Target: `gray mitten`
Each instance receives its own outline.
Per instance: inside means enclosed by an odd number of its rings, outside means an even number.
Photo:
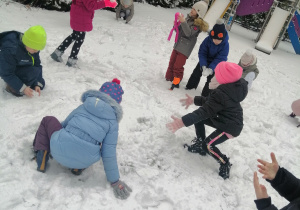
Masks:
[[[131,191],[132,193],[132,189],[129,187],[123,182],[119,180],[119,181],[116,182],[111,184],[112,188],[113,186],[113,191],[116,198],[121,199],[123,200],[128,198],[130,194]]]
[[[213,74],[213,70],[210,68],[207,68],[203,69],[202,75],[204,76],[208,76]]]
[[[203,72],[207,67],[206,66],[201,66],[203,67],[199,69]]]

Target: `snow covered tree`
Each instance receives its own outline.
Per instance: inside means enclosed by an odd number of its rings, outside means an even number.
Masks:
[[[70,6],[72,1],[70,0],[16,0],[14,1],[19,2],[25,5],[27,5],[31,7],[38,7],[49,10],[64,11],[68,11],[70,10]]]

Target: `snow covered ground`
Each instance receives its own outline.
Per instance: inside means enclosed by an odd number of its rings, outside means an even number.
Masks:
[[[300,128],[295,128],[300,119],[291,119],[287,116],[292,112],[290,106],[293,101],[300,98],[299,90],[300,82],[299,56],[294,53],[291,43],[283,43],[270,55],[254,50],[256,34],[234,24],[230,33],[230,51],[228,61],[237,62],[243,53],[249,48],[253,49],[258,58],[259,75],[242,104],[244,111],[244,128],[241,135],[219,146],[222,152],[229,156],[233,165],[230,178],[224,181],[218,174],[218,165],[213,158],[189,153],[181,146],[185,143],[190,143],[195,134],[193,126],[181,129],[175,135],[166,130],[165,124],[171,121],[171,114],[181,116],[197,108],[193,105],[186,111],[179,101],[187,93],[194,96],[199,95],[204,84],[203,78],[197,90],[186,91],[184,87],[198,60],[197,55],[200,44],[207,35],[203,33],[199,36],[197,45],[185,66],[185,74],[180,89],[168,90],[171,84],[164,79],[174,41],[174,34],[171,41],[167,41],[175,13],[180,12],[187,14],[191,10],[157,8],[147,4],[135,4],[135,15],[129,24],[116,20],[114,13],[103,10],[96,11],[94,21],[94,30],[88,33],[79,55],[79,69],[69,68],[62,64],[54,62],[49,56],[71,31],[69,24],[69,13],[58,12],[26,7],[17,3],[6,0],[0,2],[0,32],[10,30],[26,31],[30,26],[39,24],[45,27],[48,37],[47,46],[41,53],[44,77],[47,84],[40,97],[28,98],[16,98],[4,91],[5,83],[0,79],[0,209],[26,209],[30,210],[41,209],[61,210],[68,209],[136,209],[187,210],[191,209],[238,210],[246,210],[255,209],[255,195],[252,182],[253,173],[257,168],[257,157],[270,161],[270,152],[275,152],[279,163],[300,178]],[[81,104],[80,97],[83,92],[89,89],[97,89],[105,82],[118,77],[125,92],[121,106],[124,110],[124,117],[120,124],[118,151],[118,160],[121,177],[134,191],[126,201],[116,199],[109,184],[106,179],[101,161],[84,171],[81,176],[75,176],[52,159],[45,174],[36,171],[36,163],[32,160],[31,144],[42,117],[52,115],[62,121],[75,108]],[[274,204],[281,208],[288,202],[282,198],[260,176],[260,181],[266,185]],[[66,61],[70,51],[70,47],[63,57]],[[207,132],[214,131],[208,127]]]

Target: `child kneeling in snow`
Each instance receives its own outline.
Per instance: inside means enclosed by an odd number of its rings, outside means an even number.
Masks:
[[[134,14],[134,5],[133,0],[120,0],[120,3],[118,7],[116,7],[116,19],[123,18],[126,22],[126,24],[131,20]]]
[[[180,118],[172,116],[173,122],[167,124],[167,128],[174,133],[179,129],[185,126],[195,125],[196,133],[196,137],[194,145],[186,145],[189,152],[198,153],[203,156],[209,154],[220,163],[219,175],[225,179],[229,177],[231,165],[228,157],[220,152],[216,145],[224,142],[230,138],[236,137],[241,133],[243,126],[243,110],[240,104],[240,102],[244,100],[248,92],[247,83],[244,79],[241,78],[243,69],[235,63],[225,62],[220,62],[215,69],[215,77],[213,77],[208,87],[212,90],[208,96],[209,97],[197,96],[194,99],[187,94],[186,93],[187,98],[180,100],[187,109],[192,103],[201,107],[199,109]],[[217,129],[213,133],[206,137],[204,124]]]
[[[248,82],[248,88],[249,90],[252,86],[253,81],[255,80],[259,73],[259,71],[257,67],[257,59],[255,55],[253,54],[251,50],[247,50],[242,56],[238,64],[240,66],[243,68],[243,72],[242,77],[243,78]]]
[[[117,146],[119,123],[122,117],[123,113],[120,103],[122,99],[123,90],[118,79],[115,79],[111,82],[107,82],[103,84],[99,91],[95,90],[86,91],[81,98],[83,104],[71,112],[71,114],[61,123],[54,117],[50,116],[44,117],[37,131],[33,144],[36,153],[37,171],[45,172],[50,152],[54,159],[64,166],[72,169],[71,172],[76,175],[80,175],[83,170],[98,161],[102,158],[105,172],[108,180],[113,188],[115,196],[121,199],[126,199],[132,190],[123,182],[119,180],[119,173],[116,155],[116,146]]]

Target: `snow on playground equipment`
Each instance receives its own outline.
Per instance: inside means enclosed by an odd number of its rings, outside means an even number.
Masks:
[[[222,18],[227,10],[230,6],[232,4],[233,0],[214,0],[208,11],[205,16],[204,19],[209,25],[209,26],[210,31],[215,24],[218,18]]]
[[[290,1],[291,3],[291,7],[290,5],[289,11],[284,10],[278,7],[277,8],[278,2],[279,1],[275,0],[274,0],[273,4],[270,10],[267,17],[264,25],[261,30],[256,39],[257,43],[255,47],[255,48],[268,54],[270,54],[271,53],[273,49],[277,49],[278,46],[294,15],[297,8],[297,6],[300,0]],[[298,37],[297,40],[292,37],[291,41],[295,43],[297,41],[299,45],[299,41]],[[296,48],[294,47],[296,53],[298,54]]]
[[[268,54],[270,54],[278,43],[279,45],[280,39],[280,33],[284,34],[280,31],[287,29],[284,27],[288,17],[290,12],[289,12],[278,7],[275,7],[275,8],[269,21],[268,22],[266,27],[262,27],[261,31],[256,39],[257,43],[255,47],[255,49],[259,50]]]
[[[255,41],[257,43],[255,48],[269,54],[273,51],[272,50],[277,48],[287,28],[288,30],[289,36],[294,48],[296,53],[300,55],[300,45],[299,41],[300,33],[300,16],[296,11],[299,4],[300,0],[288,0],[292,3],[288,11],[284,10],[277,7],[279,3],[278,0],[219,0],[220,1],[215,0],[214,4],[211,7],[207,13],[204,19],[210,24],[210,27],[213,26],[217,18],[222,18],[226,11],[230,9],[229,15],[225,22],[227,30],[230,30],[233,22],[236,16],[241,16],[258,13],[262,12],[269,11],[266,19]],[[214,9],[214,6],[219,7]]]

